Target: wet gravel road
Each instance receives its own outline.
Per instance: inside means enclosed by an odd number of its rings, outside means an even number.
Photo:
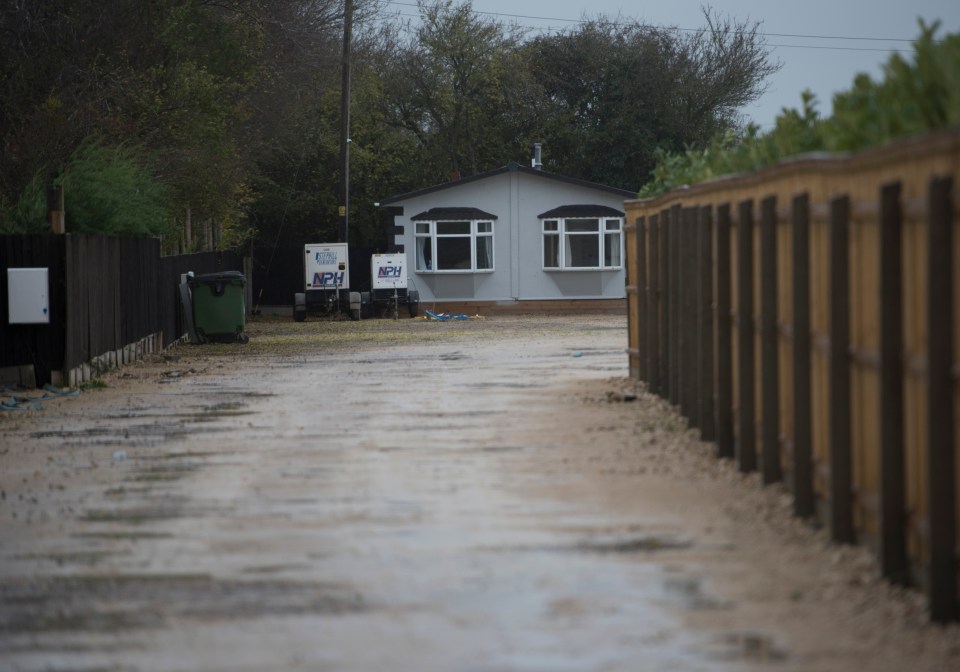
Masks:
[[[250,345],[179,349],[106,376],[107,388],[52,402],[44,411],[0,419],[0,670],[263,670],[535,672],[622,670],[853,670],[866,657],[897,664],[871,636],[829,634],[880,621],[916,628],[902,658],[931,671],[960,658],[955,631],[927,631],[917,599],[895,595],[858,621],[857,604],[838,610],[805,564],[781,570],[808,572],[792,584],[777,573],[785,541],[768,531],[747,539],[743,517],[782,515],[784,494],[760,492],[717,463],[661,402],[645,395],[626,402],[625,320],[620,317],[486,320],[468,323],[250,324]],[[813,530],[795,525],[790,542],[821,564],[831,551]],[[869,558],[846,550],[826,585],[848,589],[848,566],[869,576]],[[755,499],[721,499],[732,486],[751,491]]]

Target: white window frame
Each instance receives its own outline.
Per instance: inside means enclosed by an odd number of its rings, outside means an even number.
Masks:
[[[541,220],[542,243],[541,248],[543,271],[593,271],[622,270],[624,255],[623,218],[603,216],[579,216],[562,218],[545,218]],[[589,236],[596,236],[598,266],[570,266],[567,258],[568,236],[584,237]],[[589,221],[594,220],[598,222],[597,231],[584,232],[568,231],[568,223]],[[620,263],[607,264],[606,254],[607,238],[616,236],[618,248],[615,252],[615,260]],[[557,260],[557,265],[548,265],[547,252],[547,240],[555,237],[554,247]]]
[[[494,220],[490,219],[451,219],[430,221],[420,220],[414,221],[414,236],[415,272],[419,274],[453,274],[476,273],[493,273],[495,268]],[[431,267],[438,258],[438,239],[451,238],[469,238],[470,242],[470,267],[461,269],[448,269],[424,268],[420,253],[421,239],[429,247],[430,251]],[[489,239],[490,268],[477,268],[478,241]],[[468,223],[470,227],[470,233],[452,234],[438,233],[439,225],[446,223]]]

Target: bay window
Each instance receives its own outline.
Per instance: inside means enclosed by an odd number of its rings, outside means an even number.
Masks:
[[[543,246],[543,269],[548,270],[617,269],[622,268],[622,239],[623,213],[603,206],[565,206],[541,215]]]
[[[493,222],[494,216],[474,208],[435,208],[412,218],[415,229],[416,272],[490,272],[494,270]]]

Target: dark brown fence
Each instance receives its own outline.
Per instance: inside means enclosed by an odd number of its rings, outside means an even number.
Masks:
[[[628,294],[631,371],[653,391],[675,402],[705,440],[716,441],[718,457],[732,457],[743,472],[759,471],[763,484],[784,480],[793,492],[796,515],[822,520],[837,543],[866,543],[877,553],[884,575],[893,582],[918,584],[926,590],[933,621],[960,619],[960,539],[958,535],[960,462],[956,454],[960,439],[960,334],[955,321],[960,308],[960,203],[960,132],[954,131],[848,157],[805,157],[755,174],[726,178],[627,205]]]
[[[198,274],[223,270],[242,270],[242,260],[232,252],[215,252],[161,258],[157,239],[62,235],[0,236],[0,368],[33,365],[38,386],[52,381],[58,376],[108,353],[118,352],[149,337],[159,348],[185,333],[177,289],[182,272],[193,271]],[[41,325],[8,324],[9,313],[6,268],[44,267],[49,269],[50,323]]]

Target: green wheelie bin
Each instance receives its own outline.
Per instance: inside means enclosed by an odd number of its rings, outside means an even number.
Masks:
[[[245,276],[239,271],[226,271],[194,276],[188,282],[191,292],[192,313],[195,331],[200,342],[248,342],[248,336],[244,333],[245,317],[244,289],[246,282]]]

